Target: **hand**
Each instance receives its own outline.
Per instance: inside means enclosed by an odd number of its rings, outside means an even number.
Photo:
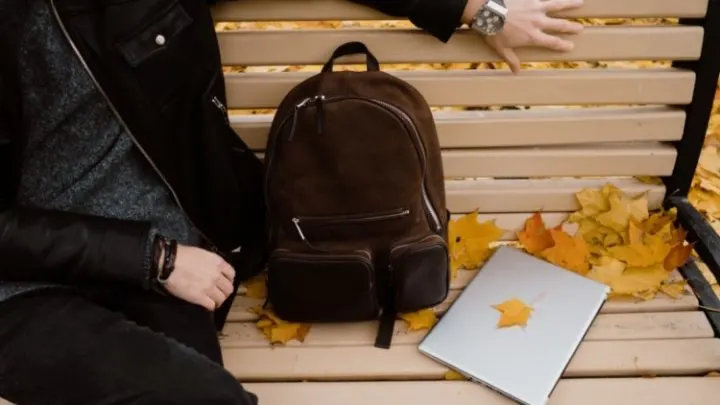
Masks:
[[[557,33],[576,34],[581,32],[583,28],[582,24],[565,19],[550,17],[546,14],[581,7],[584,0],[504,0],[509,13],[501,34],[484,37],[486,41],[509,65],[513,73],[520,73],[520,61],[515,52],[515,48],[531,46],[537,46],[563,52],[571,51],[574,47],[574,43],[549,33]],[[485,4],[486,0],[469,0],[463,19],[467,23],[474,16],[475,12]]]
[[[174,269],[167,281],[166,290],[173,295],[188,302],[202,306],[211,311],[217,309],[233,291],[233,282],[235,275],[235,270],[223,258],[212,252],[203,249],[190,246],[178,245]]]

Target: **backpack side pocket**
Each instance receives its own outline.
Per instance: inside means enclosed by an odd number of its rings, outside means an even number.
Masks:
[[[448,247],[446,241],[438,235],[433,234],[416,242],[402,244],[394,246],[390,253],[390,266],[394,284],[396,312],[411,312],[437,305],[444,301],[448,295],[450,279]]]

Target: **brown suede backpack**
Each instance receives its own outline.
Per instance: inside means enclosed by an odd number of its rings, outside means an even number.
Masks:
[[[448,222],[440,148],[431,110],[421,94],[405,81],[380,70],[378,61],[362,43],[350,42],[339,46],[320,73],[302,82],[290,91],[280,105],[272,124],[265,155],[267,213],[271,252],[268,264],[268,302],[279,317],[292,322],[342,322],[381,319],[375,346],[389,348],[397,313],[415,311],[437,305],[445,299],[449,289]],[[332,71],[335,58],[352,54],[366,54],[368,71]]]

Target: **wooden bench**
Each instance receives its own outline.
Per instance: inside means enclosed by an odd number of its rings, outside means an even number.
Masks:
[[[704,28],[702,18],[708,13],[720,24],[718,1],[701,0],[586,0],[584,7],[567,15],[580,18],[649,18],[643,26],[613,25],[588,27],[576,40],[576,49],[566,55],[531,48],[519,52],[524,61],[556,63],[556,69],[529,68],[516,78],[506,69],[488,69],[489,64],[499,60],[477,36],[461,30],[445,45],[405,21],[376,24],[392,18],[343,0],[243,0],[217,5],[213,10],[226,71],[228,98],[233,128],[258,154],[263,152],[274,108],[293,85],[317,71],[337,45],[350,40],[364,41],[388,70],[417,86],[435,110],[446,171],[449,209],[456,215],[479,209],[482,218],[495,218],[499,226],[509,231],[502,239],[510,241],[533,211],[540,210],[548,225],[558,224],[578,207],[573,193],[612,182],[631,195],[648,190],[651,208],[659,208],[670,195],[684,198],[697,162],[717,76],[717,57],[705,41],[712,37],[718,47],[718,28]],[[221,339],[227,368],[267,405],[294,404],[511,404],[492,391],[469,382],[444,380],[447,369],[420,354],[415,347],[426,331],[409,332],[399,320],[393,347],[388,351],[372,347],[376,324],[313,325],[305,341],[272,346],[254,324],[258,317],[250,309],[263,301],[238,295]],[[553,405],[715,404],[720,393],[720,378],[702,377],[720,367],[720,341],[708,315],[699,308],[699,299],[713,299],[690,292],[676,300],[662,296],[644,303],[608,301],[549,402]],[[453,282],[450,298],[434,310],[440,315],[476,273],[463,270]],[[635,176],[661,176],[666,184],[647,184]],[[667,61],[640,68],[622,61]],[[577,62],[577,69],[564,69],[558,62]],[[681,26],[659,18],[683,17]],[[354,70],[361,58],[345,58]],[[680,217],[684,221],[687,207],[682,206]],[[700,274],[691,262],[687,268]],[[700,278],[691,284],[702,287]]]
[[[532,212],[540,210],[549,226],[559,223],[578,207],[573,193],[611,182],[630,194],[648,191],[651,208],[674,204],[698,252],[716,276],[720,274],[720,240],[685,199],[701,148],[720,65],[720,1],[711,0],[586,0],[582,8],[565,15],[580,18],[647,18],[641,27],[620,24],[588,27],[576,40],[576,49],[566,55],[532,48],[520,51],[523,61],[551,63],[552,69],[535,65],[514,78],[507,69],[490,68],[498,59],[478,37],[462,30],[446,45],[404,22],[385,23],[382,29],[369,23],[392,18],[342,0],[239,0],[214,7],[214,17],[220,25],[218,34],[227,75],[228,100],[233,128],[253,149],[262,154],[274,108],[293,85],[317,71],[336,46],[348,40],[363,40],[387,67],[417,87],[435,109],[446,171],[449,209],[456,215],[479,209],[482,218],[495,218],[499,226],[509,231],[502,238],[510,242]],[[399,320],[393,347],[384,351],[373,347],[375,324],[313,325],[304,343],[293,341],[284,346],[271,346],[255,325],[258,316],[249,310],[263,301],[240,295],[235,301],[221,339],[227,369],[261,398],[262,405],[382,405],[487,405],[512,403],[490,390],[467,381],[445,381],[446,368],[420,354],[415,347],[426,331],[409,332]],[[676,300],[661,295],[648,302],[607,302],[551,398],[550,405],[716,405],[720,391],[720,378],[705,377],[720,368],[720,320],[716,311],[720,303],[693,262],[679,270],[694,289]],[[440,316],[476,272],[463,270],[453,282],[449,300],[435,309]],[[665,184],[650,184],[637,180],[636,176],[661,176]],[[641,69],[624,61],[656,61]],[[291,21],[304,21],[303,28],[290,30]],[[565,69],[559,62],[573,62],[577,69]],[[659,19],[681,17],[681,25]],[[257,22],[270,22],[265,29],[257,29]],[[409,71],[409,64],[421,65]]]

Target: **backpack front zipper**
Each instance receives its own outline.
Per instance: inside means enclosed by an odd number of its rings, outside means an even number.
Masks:
[[[296,229],[301,240],[305,241],[307,240],[300,223],[317,226],[328,225],[341,225],[358,224],[402,218],[410,215],[410,210],[406,209],[399,209],[386,212],[374,214],[343,215],[333,216],[319,216],[293,217],[292,221]]]
[[[319,95],[312,97],[307,97],[296,104],[291,112],[285,115],[271,137],[271,143],[267,149],[272,151],[275,141],[287,124],[292,118],[292,125],[288,137],[289,141],[293,139],[296,129],[299,111],[311,105],[316,105],[318,109],[317,120],[317,132],[322,134],[324,119],[324,106],[329,103],[348,100],[352,100],[370,103],[383,109],[403,122],[411,136],[413,144],[422,162],[422,178],[421,187],[423,203],[432,220],[436,232],[440,232],[443,228],[435,208],[429,198],[425,182],[427,167],[427,152],[417,127],[411,118],[401,109],[385,101],[369,98],[347,96],[327,97],[323,95]],[[274,154],[270,153],[266,155],[268,171],[266,178],[266,193],[268,192]],[[299,233],[303,233],[296,222]],[[270,196],[266,195],[267,202]]]

